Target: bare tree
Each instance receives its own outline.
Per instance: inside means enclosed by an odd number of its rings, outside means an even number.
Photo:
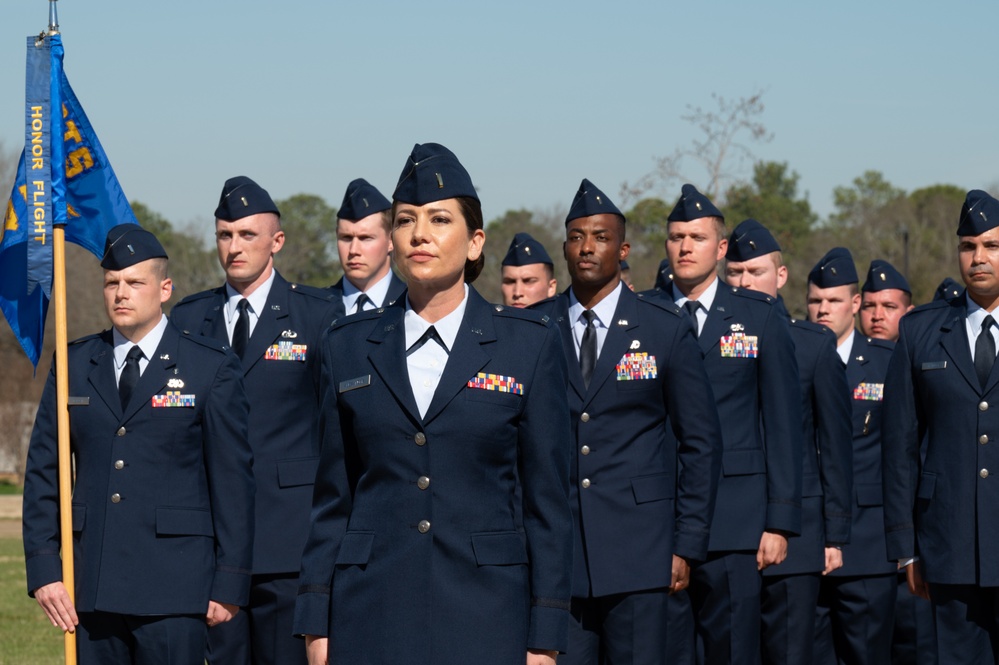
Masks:
[[[762,99],[765,91],[759,90],[749,96],[730,101],[714,92],[711,96],[716,109],[707,110],[699,106],[687,105],[688,113],[680,118],[700,130],[700,138],[695,138],[690,146],[677,148],[669,155],[655,158],[656,168],[636,181],[622,183],[619,193],[620,204],[627,208],[650,191],[658,188],[662,191],[676,189],[677,183],[688,182],[696,183],[701,190],[710,197],[715,198],[728,189],[756,159],[746,140],[765,144],[774,138],[760,119],[765,109]]]

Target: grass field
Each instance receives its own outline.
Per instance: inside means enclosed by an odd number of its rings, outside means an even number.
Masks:
[[[1,537],[0,542],[0,665],[59,665],[63,663],[63,640],[61,632],[50,625],[35,601],[27,596],[22,543],[20,537]]]

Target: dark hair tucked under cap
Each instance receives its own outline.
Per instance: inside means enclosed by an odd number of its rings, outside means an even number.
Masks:
[[[247,176],[237,176],[227,180],[223,188],[218,206],[214,213],[215,218],[227,221],[235,221],[252,215],[269,212],[280,216],[280,212],[268,192]]]
[[[815,266],[809,274],[808,281],[820,288],[827,288],[858,283],[859,281],[852,256],[848,249],[841,247],[837,247],[830,250]]]
[[[979,190],[971,190],[967,194],[962,207],[959,224],[957,231],[957,236],[977,236],[999,226],[999,202],[985,191]]]
[[[391,203],[379,190],[362,178],[358,178],[352,181],[348,186],[342,203],[336,215],[338,219],[344,219],[352,221],[357,221],[376,213],[391,209]]]
[[[443,145],[432,143],[415,145],[400,176],[393,195],[394,201],[418,205],[424,205],[431,202],[454,198],[466,197],[478,200],[477,194],[468,173],[455,155]]]
[[[110,229],[106,237],[105,250],[100,265],[107,270],[121,270],[152,258],[168,258],[167,254],[155,235],[136,224],[121,224]]]
[[[566,225],[574,219],[603,214],[615,214],[625,221],[625,216],[616,206],[609,197],[605,194],[590,181],[584,178],[581,183],[572,203],[565,221]]]
[[[862,292],[876,292],[884,290],[895,289],[902,290],[911,295],[911,289],[905,277],[887,261],[877,259],[871,262],[867,276],[867,281],[863,284]]]
[[[771,253],[781,251],[780,246],[768,229],[759,222],[753,219],[746,219],[735,228],[729,238],[726,259],[730,261],[741,262],[750,260]]]
[[[681,195],[667,219],[668,222],[687,222],[706,217],[717,217],[724,221],[724,217],[720,211],[706,196],[702,194],[692,184],[683,184]]]
[[[536,264],[546,264],[553,267],[553,262],[542,244],[527,233],[521,232],[515,235],[501,264],[505,266],[520,266]]]

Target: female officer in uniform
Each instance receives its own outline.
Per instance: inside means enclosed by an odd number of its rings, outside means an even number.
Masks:
[[[571,516],[567,499],[570,449],[566,368],[557,329],[540,313],[490,305],[469,285],[481,271],[484,239],[481,208],[470,177],[453,153],[438,144],[415,145],[394,192],[392,237],[397,267],[408,285],[408,295],[392,306],[338,320],[323,344],[321,432],[322,453],[313,503],[311,532],[304,553],[294,632],[305,635],[310,663],[469,663],[506,665],[554,663],[555,653],[565,648],[570,592]]]

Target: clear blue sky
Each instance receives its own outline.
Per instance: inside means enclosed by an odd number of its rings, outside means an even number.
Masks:
[[[254,178],[277,198],[308,191],[338,206],[348,181],[365,176],[389,196],[413,143],[437,141],[457,152],[479,188],[487,220],[513,208],[566,208],[584,176],[614,197],[622,180],[634,180],[653,168],[653,158],[689,144],[698,131],[680,119],[688,105],[711,107],[711,92],[734,99],[765,88],[763,121],[776,138],[754,148],[757,158],[788,162],[821,215],[832,210],[832,190],[872,168],[906,191],[941,182],[974,189],[999,184],[999,91],[992,28],[999,23],[999,2],[853,1],[830,3],[786,2],[549,2],[389,1],[342,2],[251,0],[59,0],[67,75],[96,129],[129,198],[143,202],[176,224],[210,220],[225,178],[243,173]],[[0,138],[8,148],[23,144],[24,38],[46,28],[47,0],[4,0],[0,15]],[[679,190],[657,193],[673,201]]]

